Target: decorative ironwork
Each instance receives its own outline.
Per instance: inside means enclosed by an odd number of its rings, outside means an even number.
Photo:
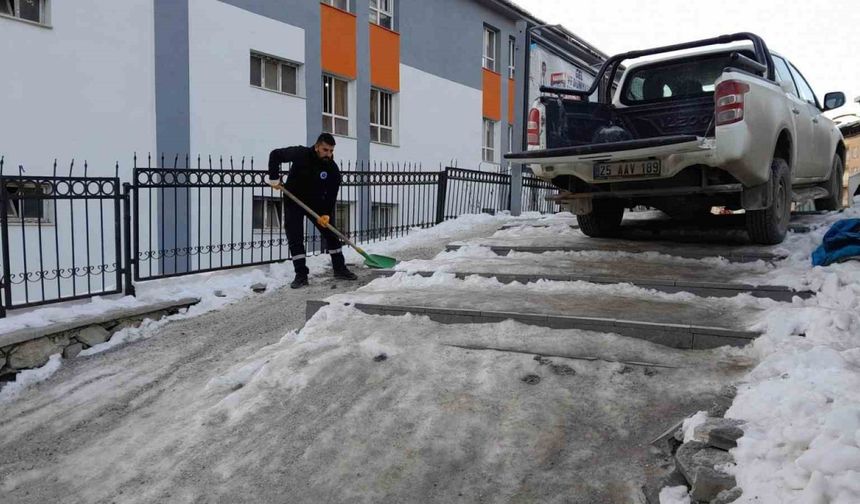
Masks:
[[[75,165],[72,161],[69,176],[56,176],[56,162],[53,176],[25,175],[22,167],[17,175],[0,175],[0,233],[2,237],[2,302],[0,306],[0,316],[5,316],[6,310],[123,292],[123,267],[121,243],[121,206],[120,181],[118,177],[92,177],[87,175],[88,166],[85,162],[83,176],[71,176]]]
[[[165,159],[162,155],[156,167],[151,156],[146,158],[145,166],[138,166],[137,156],[131,183],[121,183],[119,177],[89,177],[85,162],[83,176],[73,176],[74,160],[67,176],[58,176],[55,162],[53,176],[30,176],[20,167],[18,175],[3,175],[3,161],[0,157],[0,232],[2,236],[3,269],[0,278],[0,317],[8,309],[124,292],[134,294],[133,282],[289,260],[288,241],[283,227],[285,206],[281,195],[267,185],[267,171],[254,169],[254,160],[206,157]],[[397,237],[466,213],[506,211],[510,209],[511,175],[502,173],[483,172],[452,167],[425,172],[420,164],[368,163],[340,163],[342,180],[336,208],[331,210],[332,223],[353,240],[367,242]],[[545,197],[557,190],[548,182],[524,176],[522,191],[524,210],[543,210],[551,208]],[[323,253],[325,244],[317,229],[308,223],[304,246],[309,254]]]

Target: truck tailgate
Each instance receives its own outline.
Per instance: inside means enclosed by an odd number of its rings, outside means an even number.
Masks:
[[[537,164],[541,165],[559,163],[568,163],[606,161],[618,161],[649,158],[705,150],[713,148],[708,138],[692,135],[672,135],[642,139],[632,140],[528,151],[518,153],[506,154],[505,159],[527,164]]]

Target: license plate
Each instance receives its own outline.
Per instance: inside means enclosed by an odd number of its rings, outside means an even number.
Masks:
[[[642,177],[659,176],[661,173],[661,160],[646,160],[644,161],[631,161],[607,163],[596,163],[593,167],[593,179],[599,179],[623,178],[632,177]]]

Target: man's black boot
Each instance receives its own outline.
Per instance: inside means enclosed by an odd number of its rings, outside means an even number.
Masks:
[[[342,253],[338,252],[331,255],[332,266],[334,271],[334,278],[342,280],[356,280],[358,277],[347,268],[345,263],[345,259]]]
[[[293,289],[297,289],[308,285],[309,284],[307,275],[296,274],[294,279],[289,286]]]
[[[342,269],[338,269],[334,270],[334,278],[342,280],[357,280],[358,277],[352,272],[344,266]]]

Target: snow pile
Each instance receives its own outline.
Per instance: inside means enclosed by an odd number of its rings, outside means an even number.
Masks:
[[[773,307],[759,325],[765,334],[748,350],[762,362],[748,375],[726,417],[745,419],[744,436],[732,452],[737,464],[733,471],[744,493],[738,502],[773,503],[814,503],[855,504],[860,502],[860,262],[848,262],[827,267],[811,267],[809,256],[818,245],[829,226],[823,226],[807,234],[789,236],[785,244],[792,255],[773,272],[773,278],[799,288],[806,288],[816,291],[815,297]],[[860,208],[826,216],[827,222],[860,216]]]
[[[30,386],[46,380],[56,372],[61,366],[61,354],[57,353],[50,356],[49,361],[40,368],[25,370],[18,374],[15,381],[9,383],[0,390],[0,404],[15,398],[25,389]]]
[[[659,504],[690,504],[691,502],[688,492],[687,487],[683,486],[677,486],[673,487],[666,487],[661,490],[659,496]]]

